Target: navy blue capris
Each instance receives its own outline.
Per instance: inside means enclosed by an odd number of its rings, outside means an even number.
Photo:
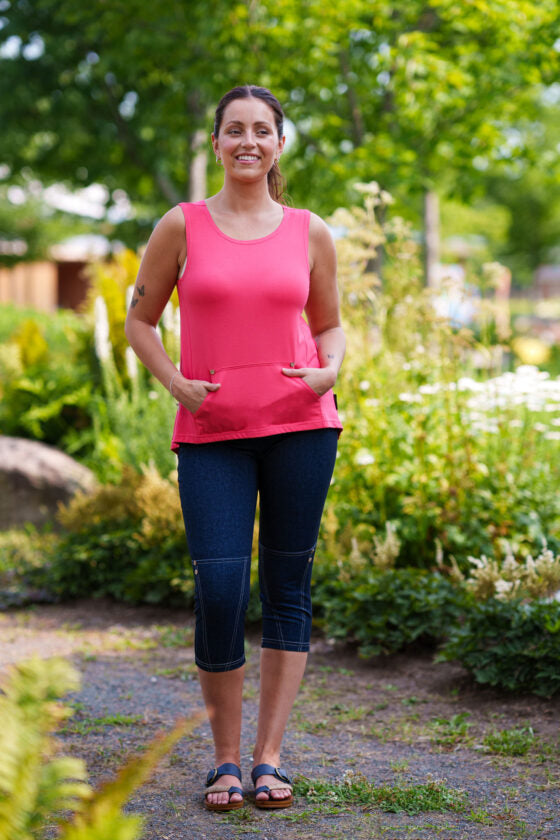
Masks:
[[[257,496],[260,500],[259,533],[259,580],[263,619],[262,647],[293,651],[308,651],[311,628],[311,572],[321,518],[335,462],[338,436],[338,429],[326,428],[261,437],[197,444],[181,443],[178,452],[179,491],[195,583],[195,660],[200,669],[216,672],[232,670],[244,664],[244,619],[249,597],[251,555]]]

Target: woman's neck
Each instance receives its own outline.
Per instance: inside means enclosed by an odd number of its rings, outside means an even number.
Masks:
[[[223,213],[255,215],[272,210],[277,204],[269,193],[267,182],[248,183],[230,182],[226,179],[224,185],[220,191],[208,201]]]

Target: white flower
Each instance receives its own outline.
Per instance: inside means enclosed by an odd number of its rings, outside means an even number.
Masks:
[[[514,582],[501,579],[496,580],[494,584],[497,597],[505,598],[511,591],[514,586]]]
[[[131,380],[136,380],[138,375],[138,371],[137,358],[131,346],[127,346],[125,352],[125,358],[128,375]]]
[[[364,466],[372,464],[375,462],[375,458],[369,450],[365,449],[360,449],[356,454],[354,459],[355,463],[361,466]]]
[[[366,380],[362,380],[359,384],[359,388],[363,391],[367,391],[370,387],[370,382]]]
[[[475,566],[480,569],[484,568],[487,565],[488,561],[487,557],[484,555],[482,555],[481,558],[477,558],[469,556],[468,561]]]
[[[174,307],[170,300],[166,305],[162,314],[162,319],[164,327],[166,331],[170,332],[174,330],[175,319],[174,314]]]
[[[106,303],[102,296],[98,296],[95,300],[94,308],[95,320],[95,324],[94,337],[96,353],[100,361],[106,361],[110,358],[111,352],[111,347],[109,333],[109,323]]]
[[[560,440],[560,432],[556,431],[550,431],[546,433],[545,432],[544,438],[547,440]]]
[[[422,402],[422,398],[421,395],[417,394],[403,392],[399,394],[399,399],[404,402],[413,403]]]
[[[149,399],[154,400],[155,400],[159,399],[159,395],[156,391],[152,390],[151,389],[148,393],[148,395]]]

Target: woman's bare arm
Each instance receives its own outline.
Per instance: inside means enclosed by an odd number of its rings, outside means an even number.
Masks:
[[[216,390],[216,384],[199,380],[188,380],[180,374],[166,352],[156,329],[158,322],[175,286],[180,265],[184,262],[186,251],[183,213],[177,206],[164,215],[152,233],[142,259],[125,325],[125,334],[136,354],[153,375],[168,389],[172,380],[172,395],[193,413],[198,409],[209,390]]]
[[[336,277],[336,252],[333,240],[327,225],[319,217],[312,213],[310,221],[309,238],[310,272],[310,290],[305,310],[312,335],[316,342],[321,368],[282,369],[286,375],[301,376],[321,396],[334,385],[345,354],[345,336],[340,322],[339,299]]]

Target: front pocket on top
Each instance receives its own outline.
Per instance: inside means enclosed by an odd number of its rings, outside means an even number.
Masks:
[[[270,425],[281,425],[304,422],[310,419],[321,419],[320,396],[299,377],[289,377],[282,373],[282,368],[290,368],[290,362],[269,362],[265,363],[233,366],[210,371],[208,380],[221,383],[220,389],[208,393],[201,406],[193,416],[201,432],[216,432],[239,431],[245,429],[257,429]]]

